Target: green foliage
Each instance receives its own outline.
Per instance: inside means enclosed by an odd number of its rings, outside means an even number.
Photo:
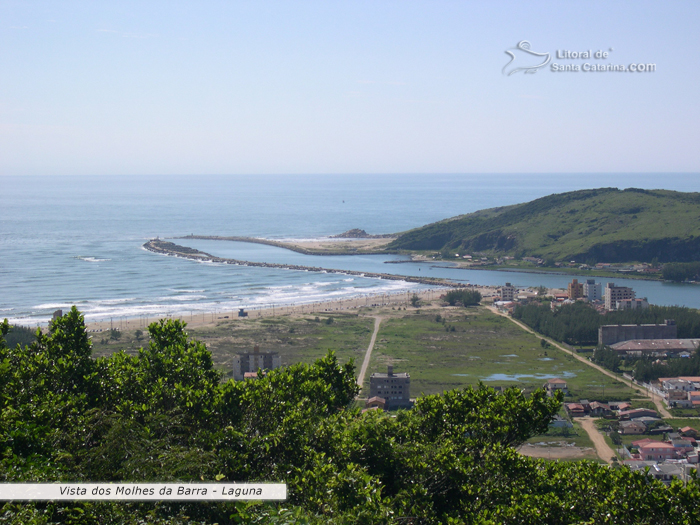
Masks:
[[[580,263],[597,261],[618,262],[659,260],[663,262],[678,261],[687,262],[700,260],[700,226],[696,218],[700,215],[700,194],[658,190],[600,188],[551,195],[522,204],[484,210],[438,222],[406,232],[388,245],[387,249],[422,250],[437,250],[444,254],[481,252],[489,255],[536,256],[549,261],[574,260]]]
[[[31,344],[36,341],[36,330],[27,327],[17,326],[11,326],[8,333],[5,336],[6,346],[13,347],[19,344],[23,346]]]
[[[420,297],[416,294],[414,293],[411,297],[410,301],[412,306],[416,308],[420,305]]]
[[[634,376],[636,380],[647,382],[653,381],[661,377],[696,376],[700,374],[700,354],[696,350],[690,358],[671,358],[666,360],[664,364],[656,364],[649,358],[638,358],[634,364]]]
[[[616,351],[604,346],[598,346],[594,351],[592,361],[603,366],[614,372],[619,372],[622,361]]]
[[[674,319],[677,325],[679,338],[700,338],[700,312],[686,307],[666,307],[653,305],[646,309],[615,311],[602,315],[585,303],[577,302],[564,305],[554,311],[549,308],[549,304],[540,305],[532,303],[515,307],[513,316],[527,324],[535,330],[559,341],[574,345],[582,345],[597,344],[598,328],[603,325],[618,324],[661,324],[667,319]]]
[[[662,275],[663,279],[679,282],[690,280],[700,280],[700,262],[696,261],[697,262],[681,263],[668,263],[663,266],[662,271]]]
[[[94,523],[159,524],[270,523],[277,524],[454,523],[698,523],[700,488],[696,478],[667,487],[643,475],[587,463],[550,463],[522,457],[514,449],[530,437],[544,432],[561,405],[561,397],[549,398],[541,388],[528,396],[516,387],[499,393],[482,385],[419,398],[413,411],[400,411],[393,417],[380,412],[361,413],[351,407],[358,392],[352,363],[339,365],[332,351],[312,365],[300,364],[274,370],[254,381],[221,383],[204,345],[188,339],[184,322],[167,320],[149,325],[150,344],[133,357],[122,352],[94,361],[81,314],[73,308],[32,345],[11,349],[3,342],[10,325],[0,324],[2,399],[0,414],[0,477],[4,481],[144,481],[235,480],[287,482],[290,499],[282,504],[251,502],[6,502],[0,510],[0,521],[8,523],[88,525]]]
[[[459,305],[468,306],[478,305],[482,298],[481,294],[476,290],[461,289],[457,290],[452,290],[446,293],[442,298],[444,300],[451,306]]]

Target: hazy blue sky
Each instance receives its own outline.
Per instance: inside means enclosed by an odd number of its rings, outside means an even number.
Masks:
[[[653,172],[698,171],[700,166],[700,87],[697,58],[700,52],[700,1],[561,2],[333,1],[236,2],[232,1],[0,1],[0,175],[45,174],[154,174],[488,172]],[[533,74],[502,74],[511,50],[522,40],[530,41],[532,52],[549,53],[554,64],[656,64],[655,72],[552,72],[551,63]],[[612,50],[606,60],[556,59],[556,51]]]

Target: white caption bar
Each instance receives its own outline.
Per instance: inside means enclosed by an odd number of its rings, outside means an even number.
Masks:
[[[217,483],[62,483],[18,484],[0,484],[0,500],[285,500],[287,496],[287,484]]]

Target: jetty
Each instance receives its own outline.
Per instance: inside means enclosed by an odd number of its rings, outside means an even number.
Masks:
[[[242,266],[270,268],[346,275],[378,279],[401,281],[446,287],[465,288],[471,286],[466,284],[453,282],[447,279],[399,275],[393,274],[336,269],[292,264],[257,262],[218,257],[198,250],[156,238],[148,241],[143,245],[144,249],[159,254],[206,262],[237,265]]]

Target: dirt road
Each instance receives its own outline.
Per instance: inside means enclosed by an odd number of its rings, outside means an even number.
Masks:
[[[595,421],[599,418],[593,418],[586,417],[576,419],[581,425],[582,427],[587,433],[594,444],[597,453],[600,459],[612,465],[612,458],[617,456],[614,451],[606,442],[603,436],[598,430],[595,425]]]
[[[491,311],[508,319],[520,327],[524,330],[544,339],[560,350],[570,355],[581,362],[595,369],[609,377],[626,385],[636,390],[652,400],[661,416],[664,418],[674,418],[664,406],[659,396],[655,396],[644,388],[630,383],[623,378],[596,364],[564,347],[556,341],[537,333],[525,324],[499,311],[493,307],[488,307]]]
[[[376,338],[379,330],[380,324],[383,319],[382,317],[374,317],[375,321],[374,326],[374,331],[373,333],[363,361],[357,381],[357,384],[362,387],[367,369],[370,362],[371,356],[372,351],[375,344]]]

